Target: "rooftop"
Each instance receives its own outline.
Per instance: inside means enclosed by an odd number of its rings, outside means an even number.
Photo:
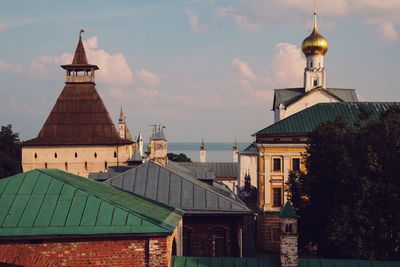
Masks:
[[[350,123],[355,125],[360,122],[362,113],[368,114],[368,120],[376,120],[380,118],[381,114],[389,109],[393,105],[400,105],[400,102],[339,102],[337,103],[323,103],[317,104],[309,108],[303,110],[275,123],[261,130],[254,134],[256,137],[263,136],[280,136],[307,135],[314,131],[319,125],[325,122],[333,121],[340,116],[346,118]]]
[[[117,176],[103,182],[125,190],[165,204],[169,206],[184,210],[188,214],[238,214],[251,213],[251,210],[239,199],[232,194],[225,194],[209,185],[198,180],[187,172],[183,172],[178,168],[169,164],[162,166],[151,161],[149,161]]]
[[[73,235],[126,234],[167,234],[172,233],[181,219],[182,211],[144,198],[135,194],[127,193],[105,184],[58,170],[49,169],[47,170],[35,170],[23,173],[0,180],[0,237],[28,236],[32,238],[36,236]]]

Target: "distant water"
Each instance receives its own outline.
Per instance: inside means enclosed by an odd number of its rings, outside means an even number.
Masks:
[[[233,143],[215,142],[205,143],[207,153],[206,155],[207,161],[220,162],[232,162],[232,151]],[[200,143],[194,142],[184,142],[186,143],[178,142],[172,142],[168,144],[168,152],[177,154],[182,153],[189,157],[193,161],[199,161],[199,153]],[[246,148],[250,143],[238,143],[239,152],[240,151]]]

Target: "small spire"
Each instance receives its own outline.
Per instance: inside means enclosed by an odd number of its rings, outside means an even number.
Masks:
[[[315,10],[314,12],[314,24],[313,31],[317,31],[317,14]]]
[[[120,111],[119,122],[121,122],[125,121],[125,117],[122,109],[122,105],[120,108]]]
[[[200,150],[205,150],[205,145],[203,137],[202,140],[200,147]]]
[[[235,137],[235,141],[233,146],[233,150],[238,150],[237,140]]]
[[[84,31],[85,30],[81,29],[79,35],[79,40],[77,45],[72,63],[74,65],[88,65],[88,63],[84,47],[83,45],[81,36]]]

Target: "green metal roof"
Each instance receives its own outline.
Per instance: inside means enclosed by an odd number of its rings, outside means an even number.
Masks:
[[[355,124],[359,122],[361,111],[365,111],[369,113],[369,120],[375,120],[379,119],[381,114],[387,110],[393,105],[400,105],[400,102],[340,102],[336,103],[323,103],[317,104],[309,108],[303,110],[275,123],[261,130],[254,134],[255,136],[280,135],[306,135],[314,131],[322,122],[333,121],[339,116],[345,117],[350,123]]]
[[[286,202],[286,203],[280,214],[280,217],[285,218],[296,218],[298,217],[295,210],[292,205],[288,202]]]
[[[35,170],[23,173],[0,180],[0,237],[24,236],[63,235],[114,234],[131,234],[135,233],[148,234],[167,234],[173,232],[182,217],[183,211],[146,199],[140,196],[122,191],[108,185],[58,170]]]
[[[248,258],[216,257],[192,257],[174,256],[173,259],[172,267],[281,267],[279,257],[270,257]]]
[[[360,260],[355,260],[335,259],[331,259],[318,258],[314,259],[300,259],[300,261],[298,267],[400,267],[400,262],[390,261],[382,261]]]

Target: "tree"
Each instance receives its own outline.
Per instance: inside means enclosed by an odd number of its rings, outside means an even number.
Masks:
[[[1,126],[0,137],[0,179],[16,174],[22,171],[21,166],[21,151],[19,135],[18,133],[13,133],[11,125]]]
[[[381,116],[380,120],[370,121],[366,113],[362,112],[359,125],[350,125],[344,118],[339,118],[335,121],[322,124],[311,136],[305,157],[307,172],[291,172],[288,182],[289,197],[300,216],[299,223],[299,243],[304,253],[314,247],[318,256],[325,257],[369,259],[400,259],[400,164],[400,109],[393,108]]]
[[[167,156],[169,160],[176,162],[191,162],[191,159],[186,156],[185,154],[181,153],[177,154],[173,153],[167,153]]]

